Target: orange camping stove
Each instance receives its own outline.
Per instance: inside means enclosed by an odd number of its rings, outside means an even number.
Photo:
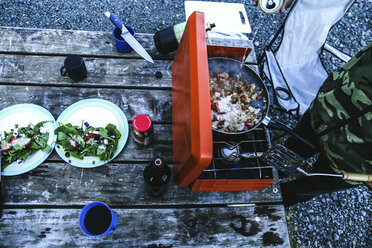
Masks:
[[[172,105],[173,139],[173,150],[174,172],[177,185],[182,186],[192,185],[192,191],[231,191],[262,190],[271,184],[274,180],[271,168],[259,168],[259,173],[255,170],[249,170],[250,160],[240,162],[245,168],[238,168],[228,165],[224,165],[215,159],[216,147],[215,136],[212,132],[208,61],[208,57],[224,56],[241,60],[245,53],[250,53],[250,49],[233,47],[211,46],[206,46],[206,34],[204,20],[204,14],[200,12],[194,12],[189,18],[174,60],[172,68]],[[253,132],[249,132],[250,137],[258,141],[266,141],[257,147],[263,152],[267,149],[270,142],[266,142],[267,134],[263,128],[259,128]],[[258,161],[258,157],[254,156],[253,160]]]

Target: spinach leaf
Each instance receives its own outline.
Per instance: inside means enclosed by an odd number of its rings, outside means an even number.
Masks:
[[[57,140],[57,144],[63,145],[62,146],[65,150],[69,151],[73,149],[71,144],[69,140],[65,139],[67,140],[62,140],[62,142],[58,142]]]
[[[60,123],[59,122],[60,126],[59,127],[55,129],[55,133],[57,134],[58,132],[62,132],[66,134],[80,135],[79,134],[77,127],[71,126],[73,125],[69,123],[65,125]]]
[[[99,128],[100,135],[104,138],[109,140],[114,141],[114,139],[113,139],[108,135],[108,131],[107,130],[103,128]]]
[[[20,127],[17,125],[15,125],[15,129],[11,129],[10,132],[4,130],[4,138],[1,139],[1,145],[4,150],[2,152],[1,168],[2,170],[15,161],[19,160],[19,162],[27,160],[27,158],[35,153],[40,150],[44,152],[50,151],[51,147],[47,144],[49,137],[49,133],[40,133],[41,127],[46,123],[51,121],[41,121],[34,126],[30,124],[26,127]]]
[[[57,132],[57,139],[61,141],[64,140],[68,140],[70,137],[64,133],[60,131],[61,132]]]
[[[84,157],[85,156],[77,151],[69,151],[71,156],[72,156],[79,159],[83,159]]]
[[[115,135],[115,139],[120,139],[121,135],[119,130],[116,127],[116,126],[110,123],[106,126],[107,131],[113,133]]]
[[[40,132],[40,128],[46,123],[50,122],[52,121],[42,121],[38,123],[34,126],[33,130],[35,133],[39,133]]]
[[[116,126],[110,123],[105,128],[101,127],[93,127],[88,125],[82,124],[85,122],[83,120],[81,126],[72,126],[70,123],[66,124],[59,123],[59,127],[54,131],[57,135],[57,144],[61,145],[65,152],[69,152],[71,156],[82,160],[84,156],[97,156],[100,160],[105,161],[109,160],[113,155],[117,149],[118,143],[121,136],[120,131],[116,127]]]

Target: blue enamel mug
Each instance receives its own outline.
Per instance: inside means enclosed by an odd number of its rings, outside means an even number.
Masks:
[[[116,214],[111,210],[109,206],[104,203],[100,202],[93,202],[86,205],[82,210],[79,216],[79,226],[83,233],[89,236],[93,236],[93,237],[105,235],[112,233],[117,227],[118,223],[118,219]]]
[[[113,35],[115,42],[116,47],[119,52],[127,53],[132,51],[133,50],[131,46],[121,37],[121,30],[117,28],[116,27],[113,31]],[[135,32],[134,28],[128,25],[125,25],[125,26],[132,36],[135,36]]]

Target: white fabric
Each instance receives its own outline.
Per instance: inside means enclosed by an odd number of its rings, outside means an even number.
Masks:
[[[298,0],[289,14],[285,24],[283,38],[278,50],[276,51],[275,56],[287,83],[297,101],[300,105],[300,113],[303,114],[307,109],[316,95],[320,87],[326,78],[327,74],[322,64],[319,56],[329,31],[332,26],[343,16],[354,0]],[[282,101],[278,101],[287,111],[293,107],[293,102]],[[274,87],[287,87],[279,82],[273,81]],[[270,71],[270,74],[281,75],[280,71]],[[267,64],[265,64],[265,71],[267,74]],[[271,64],[276,63],[273,61],[267,61]]]
[[[333,54],[345,62],[348,62],[351,58],[352,57],[348,55],[339,50],[334,47],[330,46],[329,44],[325,43],[323,47],[323,49]]]
[[[293,98],[289,98],[289,95],[285,93],[285,92],[281,90],[279,91],[280,88],[286,90],[287,92],[291,90],[287,86],[287,84],[284,78],[281,73],[279,65],[278,65],[273,52],[270,50],[266,50],[265,52],[268,63],[268,67],[266,68],[265,66],[265,73],[270,79],[273,83],[276,91],[277,100],[280,106],[284,108],[288,111],[294,113],[292,114],[296,114],[296,110],[299,106],[299,105]],[[288,98],[290,99],[285,99]]]

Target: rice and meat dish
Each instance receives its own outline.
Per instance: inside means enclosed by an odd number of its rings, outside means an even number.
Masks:
[[[247,83],[225,72],[214,72],[213,76],[210,79],[210,90],[212,114],[212,124],[213,128],[226,132],[238,132],[247,130],[259,122],[263,114],[259,107],[258,102],[259,100],[266,104],[266,100],[262,95],[262,89],[256,89],[256,85]],[[263,110],[265,110],[265,104],[263,104]]]

